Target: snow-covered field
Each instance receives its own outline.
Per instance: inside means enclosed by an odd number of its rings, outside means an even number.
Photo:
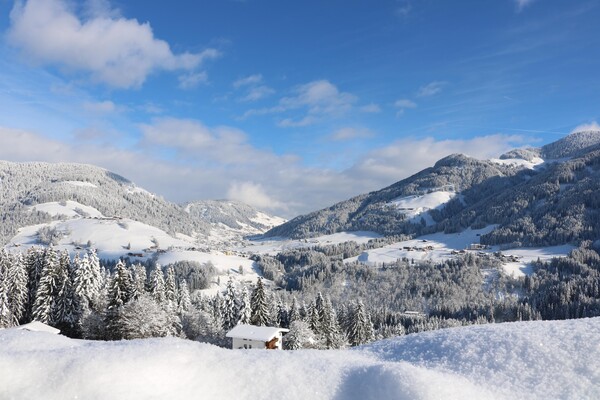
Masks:
[[[284,238],[265,239],[251,241],[246,245],[235,250],[259,254],[275,254],[282,251],[300,248],[314,247],[320,245],[329,245],[352,241],[359,243],[367,243],[369,240],[382,237],[375,232],[359,231],[353,232],[342,232],[329,235],[325,235],[309,239],[301,239],[297,240]]]
[[[529,169],[533,169],[538,166],[544,163],[543,158],[535,157],[530,161],[522,159],[490,159],[490,161],[499,164],[518,167],[521,167]]]
[[[600,399],[600,318],[578,320],[511,323],[474,326],[426,332],[374,343],[357,349],[324,351],[312,350],[282,351],[221,349],[210,345],[172,338],[109,342],[75,340],[50,334],[0,329],[0,398],[5,399],[257,399],[334,399],[338,400],[403,399]]]
[[[479,244],[481,235],[491,232],[497,226],[491,225],[484,228],[475,230],[469,228],[461,232],[450,234],[438,233],[422,236],[412,240],[398,242],[376,249],[365,251],[359,256],[346,259],[345,262],[359,261],[374,266],[383,263],[390,263],[403,258],[425,261],[440,262],[455,257],[457,252],[467,249],[472,244]],[[501,260],[504,271],[508,274],[517,277],[533,274],[532,263],[537,260],[547,261],[555,257],[566,257],[575,247],[571,245],[556,246],[541,248],[519,248],[502,250],[501,254],[505,257]],[[499,251],[499,246],[493,246],[484,250],[466,250],[490,255]]]
[[[388,204],[398,209],[401,213],[405,214],[407,218],[413,222],[418,223],[423,219],[428,226],[433,225],[434,221],[429,214],[428,211],[432,209],[440,209],[444,207],[446,203],[456,196],[456,193],[452,191],[439,190],[419,195],[415,195],[402,197],[393,200]]]

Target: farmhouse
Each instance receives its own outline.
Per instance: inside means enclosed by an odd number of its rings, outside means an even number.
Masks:
[[[287,333],[289,329],[261,326],[239,324],[229,331],[225,336],[232,338],[232,349],[282,349],[282,339],[283,333]]]

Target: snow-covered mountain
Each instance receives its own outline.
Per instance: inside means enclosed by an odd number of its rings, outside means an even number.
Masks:
[[[539,246],[558,245],[600,238],[600,228],[597,224],[600,208],[596,195],[600,189],[600,132],[576,132],[539,149],[519,149],[505,154],[496,160],[478,160],[462,155],[451,155],[439,161],[433,166],[381,190],[358,196],[325,209],[295,218],[267,232],[266,237],[306,238],[346,231],[372,231],[381,234],[407,234],[420,235],[438,232],[457,232],[470,227],[476,229],[495,224],[497,229],[481,237],[482,243]]]
[[[139,259],[144,259],[157,250],[221,247],[233,238],[240,240],[244,235],[261,233],[285,220],[267,215],[239,202],[217,201],[192,203],[185,207],[172,203],[137,186],[125,178],[104,169],[90,165],[62,163],[16,163],[0,161],[0,210],[3,220],[0,229],[0,243],[21,246],[37,244],[51,244],[70,250],[77,250],[89,245],[97,248],[101,257],[112,258],[134,254]]]
[[[204,221],[210,224],[211,228],[208,243],[222,247],[230,247],[241,243],[244,237],[261,234],[287,221],[283,218],[272,216],[257,210],[250,206],[239,201],[225,200],[203,200],[185,204],[185,209],[193,219]]]
[[[597,340],[600,335],[600,318],[574,320],[522,322],[469,326],[408,335],[374,343],[351,350],[307,350],[285,351],[233,350],[175,338],[162,338],[111,342],[76,340],[53,334],[10,329],[0,330],[0,376],[7,385],[0,385],[0,398],[43,398],[49,400],[71,398],[126,398],[131,400],[155,398],[184,399],[196,398],[241,399],[333,399],[345,400],[396,399],[600,399],[600,348]]]

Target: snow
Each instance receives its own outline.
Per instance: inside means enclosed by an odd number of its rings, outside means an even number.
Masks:
[[[61,221],[54,221],[50,223],[30,226],[19,229],[18,233],[6,247],[11,248],[15,246],[24,247],[37,245],[37,233],[40,228],[47,226],[65,234],[54,248],[58,250],[66,249],[73,253],[76,246],[85,246],[89,239],[94,247],[98,249],[98,257],[106,259],[116,259],[130,252],[144,254],[144,257],[150,257],[154,252],[146,252],[153,244],[152,239],[156,239],[161,249],[165,249],[171,246],[178,247],[188,247],[192,244],[183,240],[174,238],[158,228],[128,219],[112,218],[84,218]],[[130,243],[130,249],[126,248]]]
[[[254,217],[249,219],[252,221],[271,228],[282,224],[286,222],[287,222],[287,220],[283,218],[275,216],[271,216],[266,214],[259,211],[257,211],[257,215]]]
[[[545,162],[542,158],[535,157],[530,161],[522,159],[490,159],[490,161],[495,163],[503,165],[519,167],[530,169],[534,169]]]
[[[353,257],[345,260],[346,262],[359,261],[371,265],[394,262],[399,259],[405,258],[424,261],[429,260],[433,262],[439,262],[453,257],[452,251],[463,250],[473,243],[479,243],[479,236],[491,232],[497,225],[491,225],[484,228],[475,230],[469,228],[461,232],[451,234],[437,233],[421,236],[416,239],[398,242],[379,248],[371,250],[367,250],[357,257]]]
[[[242,324],[237,325],[231,330],[226,334],[226,337],[235,338],[246,339],[260,341],[268,341],[279,334],[281,332],[288,332],[288,329],[279,328],[263,326],[258,326]]]
[[[233,272],[237,272],[240,265],[247,271],[251,271],[255,268],[254,261],[247,258],[236,255],[217,252],[209,252],[211,253],[197,251],[175,250],[171,250],[158,256],[158,262],[162,265],[171,264],[180,261],[196,261],[202,264],[210,262],[215,266],[217,270],[223,273]]]
[[[71,200],[64,202],[51,202],[38,204],[30,207],[31,211],[35,210],[48,213],[52,216],[57,216],[61,215],[72,218],[87,216],[92,217],[103,217],[102,213],[96,209],[90,206],[87,206]]]
[[[405,336],[349,350],[307,350],[287,351],[231,350],[181,339],[169,338],[110,342],[97,342],[70,339],[63,336],[9,329],[0,331],[0,398],[43,398],[48,400],[69,398],[172,399],[212,398],[225,399],[268,399],[272,398],[357,400],[380,399],[592,399],[600,396],[600,318],[578,320],[508,323],[454,328]]]
[[[434,191],[424,194],[401,197],[391,201],[389,205],[394,206],[414,222],[420,222],[422,213],[428,226],[433,225],[434,222],[426,211],[433,209],[439,209],[443,208],[445,204],[453,198],[456,194],[454,191]]]
[[[55,334],[59,334],[60,330],[41,322],[37,321],[32,321],[32,322],[22,325],[19,326],[13,329],[32,331],[37,332],[45,332]]]
[[[480,236],[488,233],[495,229],[498,225],[489,225],[484,228],[474,230],[470,228],[458,233],[449,234],[437,233],[421,236],[411,240],[397,242],[380,248],[364,251],[361,255],[343,260],[347,262],[357,261],[374,266],[384,263],[391,263],[404,258],[424,261],[439,262],[456,257],[458,251],[465,250],[472,244],[480,244]],[[529,248],[522,248],[506,249],[499,252],[506,257],[501,259],[503,271],[515,278],[533,274],[532,263],[537,260],[547,261],[555,257],[566,257],[575,247],[571,245],[561,245],[560,246]],[[477,253],[492,254],[500,250],[499,246],[493,246],[484,250],[476,250]]]
[[[534,273],[532,263],[539,259],[542,261],[548,261],[553,258],[558,257],[565,257],[576,247],[571,245],[561,245],[557,246],[532,248],[519,248],[502,251],[505,256],[514,256],[520,259],[516,262],[503,263],[503,268],[506,273],[515,277],[522,277]]]
[[[96,185],[89,182],[79,181],[64,181],[63,183],[69,184],[75,186],[84,187],[88,187],[97,188],[97,186]]]
[[[243,252],[249,252],[257,254],[275,254],[287,250],[312,247],[320,245],[327,245],[338,244],[351,241],[361,244],[362,243],[367,243],[369,240],[383,237],[379,234],[374,232],[364,231],[355,231],[351,232],[341,232],[333,234],[321,236],[309,239],[298,239],[298,240],[283,238],[279,238],[252,240],[246,245],[236,250]]]

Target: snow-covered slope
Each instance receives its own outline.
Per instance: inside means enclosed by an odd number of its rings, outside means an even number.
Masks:
[[[463,327],[416,334],[380,342],[351,350],[301,350],[293,351],[229,350],[174,338],[108,342],[91,342],[43,333],[9,330],[0,331],[0,398],[38,399],[177,399],[207,398],[214,399],[334,399],[338,400],[403,399],[600,399],[600,318],[589,319],[543,322],[524,322]]]
[[[267,214],[263,212],[259,211],[248,205],[237,201],[225,200],[204,200],[187,204],[184,209],[195,219],[209,223],[211,227],[209,236],[206,238],[205,243],[214,247],[225,248],[240,244],[246,236],[261,234],[274,227],[286,222],[285,219]]]

